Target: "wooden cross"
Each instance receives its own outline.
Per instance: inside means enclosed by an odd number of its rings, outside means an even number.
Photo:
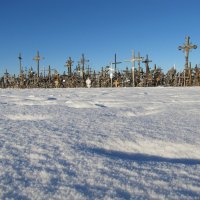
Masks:
[[[140,57],[140,54],[138,54],[138,57],[135,57],[134,51],[132,51],[132,58],[129,60],[124,60],[127,62],[131,62],[132,64],[132,83],[134,88],[135,84],[135,61],[138,61],[139,62],[143,60],[143,57]],[[140,67],[140,64],[139,65]]]

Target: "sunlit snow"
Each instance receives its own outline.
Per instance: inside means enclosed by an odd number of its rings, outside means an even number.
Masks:
[[[89,199],[200,199],[200,87],[186,88],[148,88],[66,89],[0,89],[0,199]]]

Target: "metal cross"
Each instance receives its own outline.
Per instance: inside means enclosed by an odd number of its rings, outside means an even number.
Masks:
[[[115,68],[115,73],[117,69],[117,64],[121,64],[123,62],[117,62],[117,57],[115,52],[115,56],[114,61],[112,64],[114,64]]]

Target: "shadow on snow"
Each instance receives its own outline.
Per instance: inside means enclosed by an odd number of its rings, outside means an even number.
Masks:
[[[96,147],[86,147],[86,151],[89,151],[90,153],[97,154],[101,156],[105,156],[110,158],[113,159],[117,159],[128,160],[136,162],[163,162],[175,164],[195,165],[196,165],[200,164],[200,160],[198,159],[180,158],[170,158],[153,155],[144,154],[138,153],[131,153],[105,149]]]

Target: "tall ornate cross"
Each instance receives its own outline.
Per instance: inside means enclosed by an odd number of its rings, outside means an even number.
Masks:
[[[185,69],[188,69],[189,65],[189,51],[193,49],[196,49],[197,47],[197,45],[192,45],[192,43],[190,43],[190,37],[188,36],[186,37],[185,38],[185,44],[182,45],[184,46],[179,46],[178,48],[179,50],[183,50],[184,53],[185,51]]]

